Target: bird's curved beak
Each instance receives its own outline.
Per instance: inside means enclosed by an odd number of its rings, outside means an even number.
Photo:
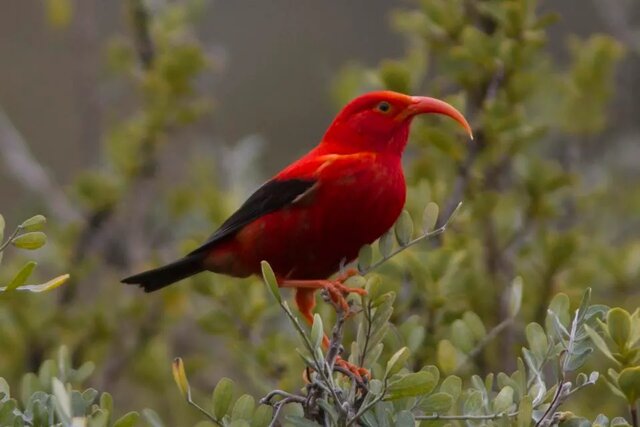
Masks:
[[[435,98],[418,96],[411,96],[411,102],[407,108],[407,116],[412,116],[420,114],[426,114],[430,113],[446,115],[457,121],[467,132],[470,138],[473,139],[473,135],[471,127],[465,118],[456,108],[445,102]]]

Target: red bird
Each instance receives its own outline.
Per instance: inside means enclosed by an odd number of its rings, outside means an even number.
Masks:
[[[471,128],[461,113],[445,102],[432,98],[406,95],[389,91],[379,91],[362,95],[351,101],[336,117],[319,144],[307,154],[284,169],[254,192],[239,209],[226,220],[203,245],[173,263],[123,279],[124,283],[140,285],[148,293],[206,270],[237,277],[244,277],[261,272],[260,262],[265,259],[272,266],[281,287],[296,288],[296,302],[302,314],[309,322],[313,322],[314,291],[325,288],[335,301],[344,305],[347,292],[364,293],[363,289],[352,289],[342,285],[348,274],[335,280],[326,280],[345,263],[355,259],[361,247],[376,240],[394,224],[405,205],[406,187],[400,159],[407,143],[410,125],[416,115],[429,113],[444,114],[459,122],[471,136]]]

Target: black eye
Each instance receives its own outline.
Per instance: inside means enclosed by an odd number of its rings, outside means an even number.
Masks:
[[[383,113],[386,113],[390,111],[391,110],[391,106],[389,102],[385,101],[381,101],[376,107],[377,110]]]

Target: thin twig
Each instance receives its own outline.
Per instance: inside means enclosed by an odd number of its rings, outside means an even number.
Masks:
[[[467,360],[471,360],[475,359],[485,347],[486,345],[494,339],[515,320],[513,317],[509,317],[501,322],[489,331],[478,343],[467,355]],[[464,365],[464,362],[458,366],[458,369]]]
[[[442,415],[438,414],[426,415],[420,415],[414,416],[414,419],[422,421],[423,420],[492,420],[501,418],[505,417],[510,418],[514,418],[518,416],[518,412],[514,412],[510,413],[502,413],[483,415]]]
[[[458,212],[462,205],[462,202],[460,201],[444,223],[438,228],[419,236],[393,251],[385,257],[370,265],[368,268],[360,270],[360,275],[365,275],[377,268],[398,254],[422,241],[439,235],[444,233],[451,222]]]
[[[18,226],[14,231],[3,244],[0,245],[0,252],[2,252],[12,241],[18,235],[22,229],[22,226]]]

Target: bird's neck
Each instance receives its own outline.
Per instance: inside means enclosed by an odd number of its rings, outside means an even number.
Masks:
[[[345,126],[333,126],[329,128],[320,144],[317,148],[326,154],[349,154],[367,151],[401,156],[407,144],[408,139],[410,122],[406,121],[392,132],[388,134],[373,134],[362,130],[357,127]]]

